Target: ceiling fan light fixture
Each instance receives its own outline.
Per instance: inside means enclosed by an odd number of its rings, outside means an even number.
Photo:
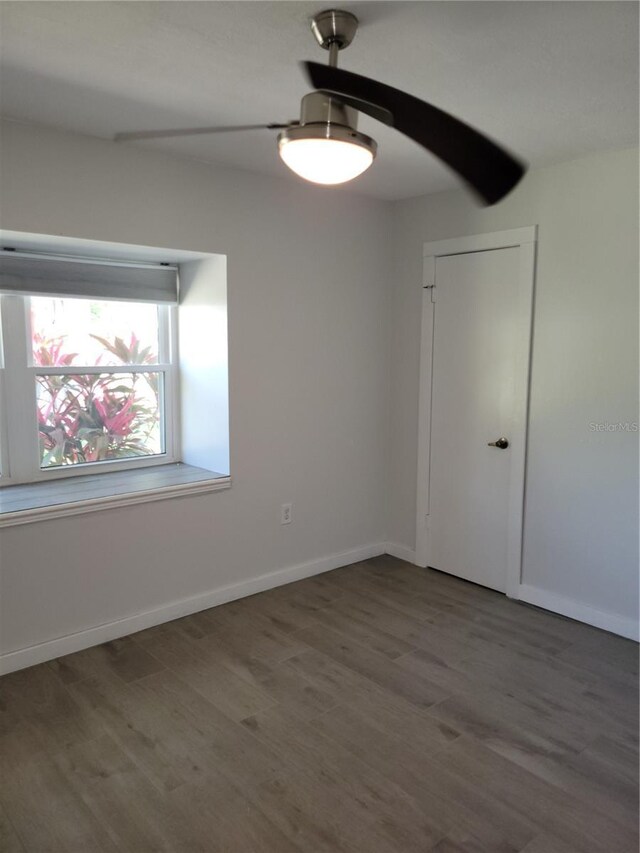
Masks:
[[[352,128],[327,122],[318,124],[294,125],[281,132],[278,137],[279,154],[284,163],[295,173],[304,179],[316,184],[335,185],[352,180],[367,170],[374,160],[377,146],[374,140]]]

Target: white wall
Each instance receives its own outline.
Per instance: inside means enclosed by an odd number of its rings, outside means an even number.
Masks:
[[[630,620],[637,607],[637,436],[631,433],[593,433],[589,422],[637,420],[637,151],[605,154],[534,172],[501,206],[479,211],[464,192],[447,193],[386,206],[347,192],[310,187],[286,175],[280,180],[222,169],[71,134],[8,123],[3,130],[0,170],[0,222],[5,229],[227,255],[228,264],[231,490],[0,530],[0,646],[5,654],[211,592],[239,583],[247,590],[259,576],[310,561],[309,571],[357,558],[377,549],[386,538],[410,550],[414,548],[422,242],[538,223],[539,251],[525,538],[524,582],[534,588]],[[280,503],[294,502],[294,524],[279,525]],[[93,634],[94,641],[134,629],[126,622]]]
[[[1,223],[5,229],[224,254],[228,263],[231,490],[3,529],[1,534],[1,648],[6,653],[111,622],[284,568],[346,552],[356,558],[384,540],[384,500],[388,438],[389,207],[347,192],[315,188],[283,173],[282,180],[233,171],[53,130],[7,123],[3,131],[0,177]],[[280,504],[293,501],[293,524],[280,526]],[[273,139],[265,140],[265,156],[277,156]]]
[[[547,605],[577,603],[574,615],[586,619],[590,608],[610,615],[609,626],[631,625],[638,615],[638,433],[629,432],[592,432],[590,422],[638,422],[638,151],[633,150],[598,155],[531,172],[506,201],[488,210],[475,207],[464,192],[442,193],[395,204],[394,214],[396,251],[393,282],[392,409],[388,539],[412,549],[415,544],[415,523],[422,242],[537,224],[539,232],[524,541],[523,584],[547,594]]]

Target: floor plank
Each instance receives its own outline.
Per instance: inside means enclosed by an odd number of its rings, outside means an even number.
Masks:
[[[36,759],[29,759],[18,767],[13,767],[10,775],[2,775],[3,783],[0,787],[0,803],[26,850],[41,853],[110,853],[119,849],[110,833],[95,817],[83,799],[77,793],[64,772],[59,769],[53,757],[43,753]]]
[[[420,707],[429,707],[447,697],[446,693],[436,685],[419,676],[408,678],[392,661],[326,626],[303,629],[295,635],[309,646],[323,653],[364,677]]]
[[[345,706],[327,713],[312,724],[329,737],[337,741],[363,761],[378,771],[412,798],[426,818],[448,831],[460,826],[475,834],[496,851],[517,851],[535,835],[535,826],[496,798],[489,796],[479,787],[474,787],[460,780],[439,765],[439,772],[434,774],[432,768],[438,752],[430,754],[408,742],[394,731],[383,731],[369,721],[361,710]]]
[[[164,796],[147,780],[112,737],[105,735],[98,739],[54,756],[54,763],[75,794],[77,799],[85,804],[96,820],[108,833],[116,849],[148,853],[160,850],[170,853],[174,848],[176,838],[180,840],[185,849],[205,852],[207,848],[203,839],[199,839],[191,830],[191,825],[184,815],[166,809]]]
[[[173,672],[179,673],[181,678],[231,718],[239,720],[272,704],[272,700],[266,692],[246,681],[206,652],[202,643],[193,643],[170,628],[156,632],[138,641],[144,644],[144,648]]]
[[[186,818],[193,834],[199,839],[204,853],[240,853],[304,853],[265,813],[259,806],[248,800],[246,796],[225,777],[220,774],[208,774],[205,784],[185,786],[170,793],[168,806]]]
[[[419,853],[431,847],[443,834],[442,830],[428,821],[402,791],[331,738],[326,736],[312,723],[303,723],[282,709],[275,708],[246,719],[243,723],[253,735],[287,758],[290,762],[313,776],[316,784],[327,785],[340,794],[341,800],[350,804],[353,820],[359,819],[374,826],[380,836],[395,844],[401,844],[406,853]]]
[[[16,832],[3,807],[0,804],[0,849],[5,853],[24,853],[25,849]]]
[[[59,659],[49,664],[64,683],[73,683],[89,676],[114,676],[128,683],[158,671],[164,668],[162,663],[150,655],[130,637],[125,637]]]
[[[472,738],[459,738],[433,760],[440,768],[480,787],[488,794],[495,797],[538,827],[540,833],[547,831],[583,853],[608,853],[613,850],[630,851],[637,849],[637,826],[615,822],[593,802],[587,802],[558,788],[494,752]]]
[[[342,609],[339,602],[333,604],[317,611],[315,615],[315,624],[332,628],[370,649],[383,655],[393,660],[414,650],[416,646],[392,635],[378,626],[359,618],[347,609]]]

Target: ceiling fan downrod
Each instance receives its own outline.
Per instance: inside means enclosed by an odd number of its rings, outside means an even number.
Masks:
[[[341,10],[329,9],[316,14],[311,21],[311,30],[319,46],[329,52],[329,67],[338,67],[338,58],[339,52],[349,46],[355,36],[359,23],[357,17],[351,13]],[[356,130],[358,115],[355,109],[349,107],[334,96],[314,90],[302,99],[300,125],[325,123],[345,126]]]
[[[311,29],[320,47],[329,51],[329,66],[337,68],[339,51],[350,45],[354,38],[359,24],[357,17],[348,11],[329,9],[315,15],[311,22]]]

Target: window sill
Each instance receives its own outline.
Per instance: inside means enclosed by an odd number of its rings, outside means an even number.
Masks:
[[[8,486],[0,489],[0,527],[17,525],[135,504],[209,492],[230,488],[231,482],[230,477],[182,463],[176,463],[132,470],[75,477],[42,483]]]

